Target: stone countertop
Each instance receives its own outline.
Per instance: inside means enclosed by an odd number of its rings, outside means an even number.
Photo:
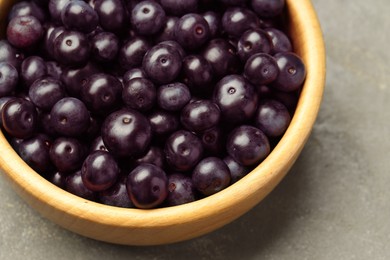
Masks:
[[[75,259],[246,259],[377,259],[390,259],[390,249],[388,245],[390,239],[390,161],[389,157],[390,139],[390,53],[389,49],[390,7],[388,0],[365,1],[312,0],[322,25],[327,51],[327,83],[321,110],[312,134],[300,157],[286,178],[265,200],[241,218],[217,231],[196,239],[172,245],[149,247],[130,247],[107,244],[82,237],[65,230],[44,219],[22,201],[7,184],[4,178],[0,178],[0,259]]]

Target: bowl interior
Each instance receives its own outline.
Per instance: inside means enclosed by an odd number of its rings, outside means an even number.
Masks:
[[[325,77],[325,53],[321,31],[315,12],[309,0],[286,0],[287,8],[286,17],[289,23],[290,33],[296,52],[301,56],[305,63],[307,70],[307,75],[293,119],[290,126],[281,140],[268,157],[250,173],[241,180],[222,191],[204,199],[187,204],[173,207],[148,210],[134,209],[127,209],[103,205],[77,197],[57,187],[46,180],[25,164],[12,148],[1,132],[0,134],[0,146],[2,150],[0,157],[0,165],[9,182],[25,201],[47,218],[67,229],[82,235],[92,238],[113,243],[132,245],[150,245],[170,243],[190,239],[210,232],[236,219],[259,203],[280,181],[284,177],[299,155],[310,134],[320,106],[323,92]],[[3,33],[7,11],[14,1],[0,0],[0,10],[1,28]]]

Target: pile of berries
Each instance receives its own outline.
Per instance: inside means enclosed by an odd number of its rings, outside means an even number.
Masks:
[[[294,53],[283,23],[285,0],[31,0],[17,2],[8,13],[6,38],[0,41],[0,94],[1,128],[15,150],[30,167],[56,185],[83,198],[114,206],[141,208],[145,209],[183,204],[212,195],[238,181],[265,159],[289,126],[306,73],[302,59]]]

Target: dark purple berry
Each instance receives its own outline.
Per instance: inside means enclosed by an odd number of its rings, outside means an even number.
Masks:
[[[89,40],[83,33],[76,31],[65,31],[59,35],[54,41],[53,46],[54,44],[54,55],[57,61],[65,65],[75,66],[79,66],[87,63],[90,56],[91,49]]]
[[[38,118],[36,108],[32,102],[22,98],[13,98],[4,104],[2,111],[2,123],[4,128],[9,135],[18,138],[29,138],[35,133],[38,122]]]
[[[165,152],[166,160],[170,166],[174,169],[178,171],[187,171],[191,169],[201,160],[203,153],[203,148],[201,140],[195,135],[188,131],[183,130],[179,130],[170,135],[165,144]]]
[[[291,117],[287,108],[281,103],[275,100],[267,100],[260,103],[258,108],[256,112],[254,120],[255,120],[254,125],[264,132],[268,137],[279,137],[285,132],[289,125],[291,120]]]
[[[17,152],[23,160],[34,170],[41,174],[47,174],[54,168],[50,160],[49,151],[51,144],[51,139],[47,136],[43,134],[38,134],[28,138],[24,139],[18,146]]]
[[[251,0],[251,6],[252,8],[259,16],[264,17],[274,17],[281,14],[283,10],[285,4],[285,0]]]
[[[118,58],[120,65],[126,70],[137,67],[141,66],[142,64],[143,59],[147,51],[151,48],[151,43],[150,45],[149,41],[144,38],[140,37],[132,37],[132,38],[126,41],[121,47],[119,51]]]
[[[118,178],[119,174],[119,168],[117,163],[113,156],[109,153],[104,151],[95,151],[87,156],[82,165],[81,172],[82,181],[87,188],[93,191],[101,191],[106,190],[111,187],[115,184]]]
[[[88,200],[95,201],[97,196],[97,193],[91,190],[86,187],[82,180],[81,174],[81,170],[80,170],[67,176],[65,180],[65,189],[69,192],[77,196]]]
[[[255,29],[251,29],[243,33],[238,42],[238,54],[243,62],[247,62],[248,58],[255,54],[260,53],[270,53],[272,47],[271,44],[271,40],[268,34],[264,31],[260,29],[256,28]]]
[[[196,166],[193,171],[192,176],[192,181],[194,186],[198,191],[204,195],[208,196],[216,193],[222,190],[227,187],[230,183],[230,173],[229,169],[225,163],[220,159],[216,157],[207,157],[200,161]]]
[[[144,78],[135,78],[125,83],[123,88],[122,95],[122,100],[127,106],[136,110],[143,111],[147,111],[153,108],[156,102],[156,88],[153,83],[149,80]]]
[[[92,56],[95,60],[96,60],[100,62],[107,62],[112,61],[116,58],[119,51],[120,45],[118,37],[113,33],[109,32],[102,32],[97,34],[92,38],[91,48]]]
[[[273,54],[281,52],[291,52],[293,51],[292,44],[290,40],[286,34],[282,31],[278,29],[274,28],[266,28],[265,31],[270,37],[272,43],[272,47],[271,52]]]
[[[56,103],[61,99],[65,97],[66,95],[64,88],[60,80],[50,77],[44,77],[37,80],[30,86],[29,91],[29,97],[31,101],[35,104],[35,106],[43,110],[51,110],[55,103]]]
[[[184,15],[188,13],[193,13],[197,12],[198,6],[198,0],[160,0],[161,5],[167,13],[168,13],[172,14],[176,16],[180,16]]]
[[[44,30],[39,20],[33,16],[29,15],[30,16],[18,16],[13,18],[9,23],[7,27],[7,38],[10,43],[14,46],[18,48],[25,49],[30,48],[35,45],[40,41],[44,34]]]
[[[186,83],[193,93],[200,94],[204,94],[210,92],[213,79],[213,69],[209,62],[202,56],[198,55],[188,55],[183,59],[182,68],[182,72],[181,76],[184,82]]]
[[[7,62],[0,62],[0,97],[4,97],[13,94],[17,87],[17,86],[19,79],[19,74],[17,70],[14,66]]]
[[[131,109],[122,109],[110,114],[104,121],[101,129],[103,142],[109,151],[115,155],[121,157],[126,157],[139,156],[145,153],[151,141],[151,126],[148,119],[141,113]]]
[[[165,165],[165,158],[163,150],[160,147],[156,146],[151,146],[145,155],[137,159],[135,162],[137,164],[147,163],[155,165],[163,169],[163,168]]]
[[[278,76],[271,86],[283,92],[290,92],[298,90],[302,85],[306,76],[306,69],[304,64],[302,60],[299,56],[294,53],[289,52],[277,53],[274,57],[277,63],[279,70]]]
[[[25,86],[28,88],[34,83],[34,81],[46,75],[47,73],[47,69],[45,61],[40,57],[38,56],[31,56],[27,58],[26,58],[22,63],[20,71],[20,77]]]
[[[245,78],[253,84],[258,86],[263,85],[267,85],[274,81],[277,77],[279,73],[279,69],[275,59],[271,55],[264,53],[258,53],[251,56],[247,61],[245,65],[243,74]]]
[[[93,113],[101,115],[105,115],[115,110],[120,105],[122,89],[122,85],[120,81],[115,77],[111,75],[103,73],[99,73],[93,75],[89,77],[88,82],[82,87],[81,92],[81,99],[89,109]]]
[[[165,110],[170,111],[178,111],[182,109],[191,99],[191,95],[190,91],[187,86],[180,82],[176,82],[171,84],[160,86],[157,91],[157,102],[160,107]]]
[[[239,75],[229,75],[220,80],[215,87],[213,95],[213,100],[219,107],[221,111],[222,118],[226,121],[232,123],[237,123],[244,122],[250,119],[254,114],[257,108],[258,102],[258,97],[256,94],[255,88],[243,77]]]
[[[170,206],[174,206],[183,204],[191,202],[196,200],[196,194],[194,186],[192,182],[192,180],[189,176],[179,173],[173,173],[175,174],[170,174],[168,177],[168,189],[167,204]]]
[[[244,166],[253,166],[259,163],[267,157],[270,152],[270,146],[269,141],[266,135],[259,129],[255,127],[247,125],[241,125],[233,130],[230,134],[227,141],[226,148],[229,155],[236,161],[240,164]]]
[[[177,130],[180,124],[178,116],[174,114],[167,111],[161,110],[157,110],[148,115],[148,118],[150,122],[153,134],[157,136],[165,136],[170,134]]]
[[[154,208],[163,203],[166,198],[168,194],[168,180],[165,172],[160,168],[154,165],[145,163],[138,166],[132,171],[130,173],[127,178],[127,190],[130,198],[137,208],[144,208],[142,209]]]
[[[50,113],[51,115],[52,126],[57,133],[61,135],[71,137],[80,136],[84,134],[88,128],[89,124],[90,116],[89,112],[83,102],[76,98],[70,97],[65,97],[57,102],[52,108]]]
[[[239,38],[243,33],[249,29],[255,28],[259,26],[259,21],[255,13],[248,9],[243,7],[231,7],[226,10],[223,15],[222,20],[222,27],[225,32],[232,37]]]
[[[99,18],[95,10],[87,3],[83,1],[71,1],[65,5],[61,12],[61,19],[63,24],[67,29],[80,31],[84,33],[88,33],[93,31],[97,26],[99,22]]]
[[[166,17],[164,9],[156,2],[147,0],[146,1],[142,1],[136,5],[134,7],[131,12],[131,23],[132,27],[138,34],[143,35],[152,35],[160,31],[165,22]]]
[[[193,132],[200,133],[205,131],[214,127],[219,123],[220,119],[220,110],[218,105],[209,100],[198,100],[189,103],[181,110],[181,122],[186,129]]]
[[[228,155],[223,159],[224,163],[228,166],[230,173],[231,178],[231,182],[232,184],[236,182],[242,178],[249,173],[249,168],[242,165],[236,161],[230,156]]]
[[[180,72],[181,68],[182,60],[181,56],[177,50],[170,46],[165,44],[158,44],[149,50],[144,57],[142,65],[143,69],[149,78],[153,81],[160,84],[166,84],[172,82],[176,79]]]
[[[192,13],[182,16],[176,24],[175,31],[175,37],[178,43],[184,48],[188,50],[193,50],[198,49],[208,41],[210,37],[210,31],[208,22],[201,15]]]
[[[58,171],[64,173],[70,173],[80,169],[82,164],[84,160],[87,155],[87,150],[85,145],[81,143],[78,139],[74,138],[66,137],[60,137],[55,139],[50,148],[49,154],[51,161],[55,166]]]
[[[126,23],[126,19],[128,19],[126,13],[126,9],[121,0],[96,0],[94,8],[98,14],[101,27],[107,31],[116,32],[120,31]]]
[[[130,199],[127,192],[126,182],[126,178],[123,178],[123,180],[121,180],[116,183],[110,188],[106,190],[99,192],[98,196],[100,202],[106,205],[114,206],[118,207],[127,208],[133,208],[135,207],[131,200]]]

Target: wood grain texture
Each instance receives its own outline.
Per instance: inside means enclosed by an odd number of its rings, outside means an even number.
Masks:
[[[325,50],[320,26],[310,0],[287,0],[288,11],[287,17],[291,25],[290,30],[294,46],[305,62],[307,69],[307,76],[296,111],[290,126],[279,143],[268,157],[253,171],[238,182],[226,189],[210,197],[188,204],[167,208],[147,210],[118,208],[99,204],[75,196],[53,185],[28,167],[18,156],[0,132],[0,164],[3,174],[21,197],[32,207],[45,217],[67,229],[87,237],[112,243],[132,245],[152,245],[172,243],[189,239],[208,233],[238,218],[259,203],[282,179],[287,173],[299,155],[310,134],[321,104],[325,79]],[[12,1],[0,0],[0,15],[2,27],[9,6]]]

